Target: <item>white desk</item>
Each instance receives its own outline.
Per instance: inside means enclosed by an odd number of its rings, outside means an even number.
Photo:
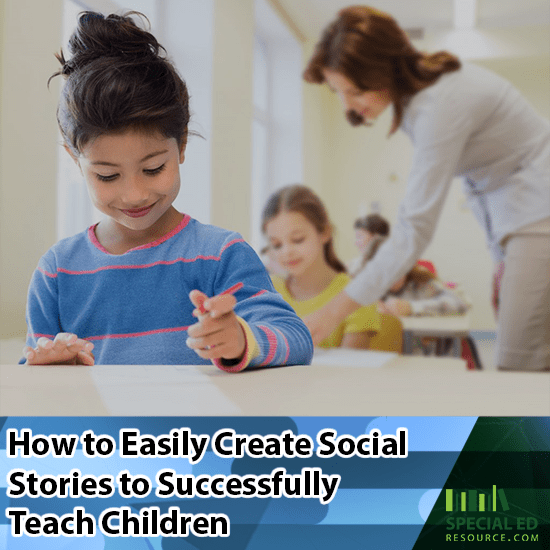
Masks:
[[[513,416],[550,416],[550,373],[532,373],[467,371],[463,360],[451,358],[411,357],[398,356],[381,368],[335,366],[299,366],[251,370],[236,374],[227,374],[212,366],[145,366],[45,367],[9,365],[0,365],[0,416],[102,416],[107,415],[142,416],[357,416],[466,415]]]
[[[404,330],[413,331],[415,335],[424,336],[451,336],[464,337],[468,335],[470,330],[470,314],[463,315],[435,316],[408,316],[400,317]]]
[[[470,329],[470,314],[463,315],[443,316],[408,316],[400,317],[403,326],[404,338],[404,353],[409,353],[412,349],[412,336],[424,337],[431,336],[431,337],[452,338],[457,342],[469,335]],[[460,356],[460,346],[455,345],[455,356]]]

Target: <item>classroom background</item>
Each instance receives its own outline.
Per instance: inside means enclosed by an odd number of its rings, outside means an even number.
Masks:
[[[76,168],[61,146],[55,113],[61,79],[54,79],[48,90],[46,82],[59,66],[53,55],[68,39],[80,11],[87,9],[107,13],[138,9],[149,17],[152,29],[186,79],[191,96],[192,130],[201,135],[190,137],[186,161],[182,167],[182,189],[174,206],[204,222],[238,231],[259,251],[263,245],[260,227],[260,212],[270,192],[284,185],[300,182],[312,188],[323,200],[336,227],[336,249],[346,262],[355,256],[353,223],[356,218],[376,211],[393,223],[406,184],[412,149],[408,139],[399,132],[387,140],[392,114],[388,109],[372,127],[353,128],[345,121],[338,98],[324,86],[307,85],[300,75],[323,28],[349,0],[50,0],[0,0],[1,65],[0,80],[0,364],[17,361],[26,332],[24,313],[28,283],[40,256],[56,241],[81,230],[98,220]],[[550,118],[550,5],[548,0],[375,0],[366,3],[393,14],[418,49],[430,51],[446,49],[469,61],[485,66],[510,80],[545,118]],[[491,278],[493,267],[482,230],[468,208],[458,180],[451,188],[435,237],[423,256],[434,263],[442,280],[459,283],[471,302],[471,329],[489,340],[496,329],[491,303]],[[459,11],[460,6],[474,8],[470,13]]]

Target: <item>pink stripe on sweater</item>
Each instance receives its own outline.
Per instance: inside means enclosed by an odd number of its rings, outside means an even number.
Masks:
[[[168,233],[155,240],[150,243],[133,248],[127,251],[126,253],[134,251],[157,246],[161,244],[172,237],[183,229],[184,229],[191,219],[190,215],[184,214],[183,218],[179,224],[172,230]],[[98,224],[88,227],[88,236],[93,245],[104,253],[109,255],[113,255],[104,248],[98,240],[95,234],[95,228]]]
[[[121,269],[141,269],[148,268],[160,265],[172,265],[179,262],[186,263],[192,263],[200,259],[207,260],[220,261],[221,257],[221,252],[219,256],[209,255],[211,256],[198,255],[192,258],[178,258],[168,261],[159,261],[146,264],[124,265],[112,265],[104,266],[91,270],[71,270],[63,268],[58,268],[56,272],[72,275],[80,275],[93,274],[101,271]],[[244,242],[244,239],[236,239],[224,247],[224,251],[229,245],[239,242]]]
[[[264,366],[268,365],[270,361],[274,358],[277,350],[277,338],[273,331],[267,327],[258,324],[258,328],[262,329],[265,333],[267,337],[270,346],[269,351],[264,362],[259,366]]]
[[[84,339],[89,341],[94,340],[117,339],[120,338],[132,338],[164,333],[181,332],[185,331],[190,327],[185,326],[183,327],[178,327],[161,329],[157,329],[148,331],[132,333],[122,334],[112,334],[93,336],[85,337]]]
[[[30,337],[28,336],[35,338],[45,337],[46,338],[53,339],[55,335],[36,333],[32,334],[27,334],[27,337]]]
[[[240,239],[235,239],[231,241],[224,245],[220,251],[220,255],[228,248],[232,245],[238,242],[244,242],[246,241],[242,238],[238,238]]]
[[[57,273],[55,274],[50,273],[46,271],[40,267],[38,265],[37,269],[46,276],[51,278],[55,278],[57,277]]]
[[[286,352],[283,364],[286,364],[288,360],[290,350],[287,339],[283,332],[278,329],[275,328],[275,329],[281,336],[285,344],[286,348]]]
[[[191,219],[189,215],[185,214],[181,222],[171,231],[165,235],[161,237],[155,241],[139,246],[130,250],[133,250],[131,251],[145,249],[157,246],[168,240],[185,228],[188,224]]]
[[[252,298],[257,297],[267,292],[267,290],[263,289],[265,290],[262,290],[251,296],[249,297]]]

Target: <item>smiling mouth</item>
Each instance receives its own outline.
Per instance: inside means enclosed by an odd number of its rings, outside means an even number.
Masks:
[[[148,214],[152,209],[156,203],[154,203],[148,206],[135,209],[121,209],[121,212],[128,216],[133,217],[135,218],[144,216]]]

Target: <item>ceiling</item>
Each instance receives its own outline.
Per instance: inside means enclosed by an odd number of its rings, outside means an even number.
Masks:
[[[550,0],[477,0],[477,29],[507,28],[531,26],[550,26]],[[366,4],[391,14],[404,29],[422,28],[427,32],[453,30],[454,0],[371,0]],[[303,34],[313,39],[317,38],[326,24],[333,20],[339,10],[350,5],[363,3],[350,0],[275,0],[287,13]]]

